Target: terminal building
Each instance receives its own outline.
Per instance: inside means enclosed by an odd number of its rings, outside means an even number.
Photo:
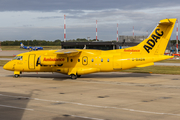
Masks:
[[[126,48],[138,45],[141,42],[149,36],[121,36],[123,35],[119,36],[119,40],[118,42],[114,41],[115,42],[98,42],[100,41],[96,42],[97,41],[91,42],[61,42],[61,45],[63,49],[91,49],[104,50],[108,50],[119,49]],[[165,54],[166,53],[174,52],[175,48],[175,44],[174,46],[173,44],[169,42],[168,46],[167,46]],[[179,46],[178,48],[180,48],[180,43]]]
[[[61,45],[63,49],[75,49],[73,48],[78,49],[94,49],[103,50],[107,50],[120,49],[124,47],[122,46],[134,46],[138,44],[139,43],[126,42],[128,43],[124,42],[61,42]]]
[[[61,45],[63,49],[91,49],[106,50],[120,49],[129,47],[134,46],[135,46],[141,42],[146,38],[148,37],[146,36],[119,36],[119,41],[117,42],[95,42],[97,41],[93,42],[61,42]]]
[[[126,36],[122,35],[120,36],[119,37],[119,42],[125,42],[123,41],[130,43],[128,42],[133,43],[140,43],[141,42],[149,36]]]

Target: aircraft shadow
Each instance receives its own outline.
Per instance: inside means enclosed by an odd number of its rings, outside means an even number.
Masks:
[[[55,79],[58,78],[58,80],[63,81],[64,80],[71,79],[68,75],[58,74],[29,74],[23,73],[25,74],[21,74],[20,77],[21,78],[25,77],[34,78],[51,78]],[[14,75],[7,75],[7,77],[14,77]]]
[[[124,73],[126,74],[122,73],[124,74],[114,73],[109,73],[105,74],[92,74],[82,75],[81,79],[82,78],[117,78],[132,77],[144,77],[151,76],[151,74],[149,73]]]
[[[76,79],[91,78],[115,78],[136,77],[137,77],[145,78],[152,75],[149,73],[122,73],[116,72],[112,72],[110,73],[95,73],[91,74],[83,75],[79,78]],[[21,74],[20,77],[20,78],[24,77],[35,78],[52,78],[53,80],[62,81],[67,80],[71,80],[70,76],[58,73],[49,74],[51,73],[45,74],[29,74],[23,73],[25,74]],[[13,75],[8,75],[8,77],[13,77]]]
[[[4,92],[0,92],[0,94],[3,94],[1,95],[0,96],[0,120],[21,120],[26,108],[28,103],[30,100],[31,94],[22,94],[12,93]],[[22,97],[20,97],[21,96],[26,96],[26,98]],[[19,97],[16,97],[14,96],[20,96]]]

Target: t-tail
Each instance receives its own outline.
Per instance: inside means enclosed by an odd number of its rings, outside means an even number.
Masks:
[[[165,56],[164,53],[166,49],[168,43],[170,39],[172,32],[174,28],[175,22],[176,24],[176,19],[174,18],[170,18],[172,19],[165,19],[161,20],[153,31],[149,36],[149,37],[136,46],[130,48],[133,49],[139,49],[142,55],[152,56],[156,56],[156,58],[154,58],[154,62],[157,61],[158,61],[174,57],[172,56]]]

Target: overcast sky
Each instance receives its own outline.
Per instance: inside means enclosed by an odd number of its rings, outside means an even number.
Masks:
[[[40,40],[54,40],[58,39],[63,40],[64,28],[64,14],[66,14],[66,21],[67,31],[66,29],[67,36],[67,40],[71,39],[84,38],[90,37],[90,39],[96,39],[96,20],[98,20],[98,39],[106,41],[107,40],[116,40],[117,32],[117,22],[119,25],[119,35],[133,35],[133,25],[135,30],[135,35],[147,35],[147,30],[149,34],[161,19],[170,18],[180,18],[180,0],[0,0],[0,41],[9,40],[31,40],[35,39]],[[174,30],[171,38],[174,39],[176,38],[175,29]]]

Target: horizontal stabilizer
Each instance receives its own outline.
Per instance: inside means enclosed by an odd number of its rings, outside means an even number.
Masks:
[[[169,20],[171,19],[163,19],[165,20],[161,20],[159,23],[159,25],[164,24],[172,24],[174,23]]]
[[[175,56],[162,55],[158,55],[160,56],[154,58],[154,62],[160,61],[172,58]]]

